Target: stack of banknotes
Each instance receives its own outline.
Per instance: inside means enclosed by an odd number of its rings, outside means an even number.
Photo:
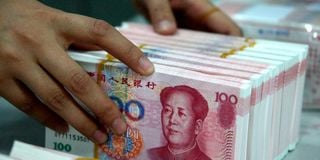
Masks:
[[[61,152],[56,151],[51,149],[41,147],[33,145],[18,141],[14,141],[9,155],[4,155],[0,153],[0,159],[3,160],[96,160],[98,159],[91,158],[87,158]]]
[[[268,2],[262,2],[260,1],[256,3],[233,1],[222,1],[218,4],[220,8],[236,21],[243,31],[245,36],[256,38],[260,38],[272,40],[309,44],[308,65],[304,95],[304,108],[315,108],[320,109],[320,58],[320,5],[319,1],[306,0],[292,1],[285,0]]]
[[[108,139],[106,143],[99,146],[95,146],[79,133],[72,128],[67,134],[60,134],[46,128],[46,147],[86,156],[99,156],[100,160],[117,159],[157,160],[166,159],[204,160],[208,159],[239,160],[259,160],[282,159],[289,151],[294,149],[299,137],[299,129],[308,49],[308,45],[227,36],[209,33],[180,29],[174,36],[164,36],[154,33],[151,26],[133,23],[126,23],[117,29],[145,53],[155,65],[155,73],[150,76],[140,76],[104,51],[77,52],[69,51],[70,56],[82,66],[97,82],[105,92],[118,106],[128,124],[126,135],[118,136],[108,131]]]

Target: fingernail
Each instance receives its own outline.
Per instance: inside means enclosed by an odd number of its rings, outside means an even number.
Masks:
[[[168,31],[172,29],[173,25],[173,23],[167,20],[162,20],[158,25],[158,29],[161,31]]]
[[[119,117],[120,118],[117,118],[113,121],[112,126],[112,127],[117,134],[121,134],[125,132],[127,128],[127,126],[125,122]]]
[[[94,133],[93,137],[95,141],[99,143],[100,144],[104,143],[107,139],[107,137],[105,133],[99,130],[96,130]]]
[[[142,56],[139,60],[139,64],[141,69],[142,69],[145,74],[151,74],[153,72],[154,68],[153,64],[152,63],[146,56]]]

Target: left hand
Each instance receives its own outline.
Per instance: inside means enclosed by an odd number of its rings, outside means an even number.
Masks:
[[[205,31],[220,33],[228,35],[241,36],[242,34],[240,28],[225,14],[218,8],[211,3],[210,0],[134,0],[136,5],[142,12],[151,22],[154,27],[155,31],[161,34],[173,34],[177,30],[177,26],[184,28],[195,29]]]

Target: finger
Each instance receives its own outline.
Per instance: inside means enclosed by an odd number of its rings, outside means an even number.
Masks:
[[[47,50],[44,54],[38,57],[40,64],[54,77],[62,84],[75,96],[81,100],[95,115],[99,121],[103,124],[106,129],[111,127],[115,132],[120,134],[126,131],[126,125],[121,118],[121,114],[118,107],[107,97],[92,78],[74,61],[68,56],[63,49],[58,46],[54,47],[51,46],[51,50]],[[59,61],[52,61],[52,59],[57,59],[58,56]],[[46,48],[45,46],[42,47]]]
[[[147,9],[152,23],[155,31],[161,34],[172,34],[176,32],[177,28],[176,23],[172,10],[168,1],[169,0],[145,0],[143,1],[145,4]]]
[[[144,15],[146,17],[144,18],[150,19],[150,17],[148,13],[148,11],[143,1],[144,0],[134,0],[132,1],[134,5],[140,13]]]
[[[199,20],[205,25],[212,31],[220,33],[238,36],[242,35],[240,28],[225,14],[219,9],[210,2],[211,1],[205,0],[189,0],[186,9],[186,13],[191,17]]]
[[[152,64],[147,57],[145,57],[141,51],[132,43],[123,36],[109,24],[103,21],[79,15],[69,14],[65,14],[57,19],[55,26],[65,37],[73,42],[82,43],[86,43],[96,45],[107,51],[111,54],[118,59],[123,62],[136,72],[144,75],[148,75],[152,73],[154,69]]]
[[[204,22],[208,28],[219,33],[236,36],[242,36],[242,34],[241,30],[226,14],[221,11],[215,13],[211,13],[208,17],[204,19]]]
[[[63,118],[67,122],[76,129],[84,135],[88,137],[93,141],[97,143],[104,143],[106,139],[106,134],[102,132],[90,117],[82,110],[80,108],[70,95],[65,91],[63,87],[57,84],[52,78],[48,76],[46,72],[39,66],[31,64],[27,64],[29,65],[25,65],[19,66],[25,69],[18,74],[20,75],[16,75],[19,80],[23,81],[34,94],[41,99],[42,102],[46,105],[53,111]]]
[[[14,80],[9,80],[3,83],[2,82],[2,86],[0,90],[0,95],[1,95],[12,104],[22,111],[29,115],[41,123],[50,128],[59,132],[67,132],[68,130],[68,124],[60,117],[49,109],[42,103],[36,97],[33,93],[31,93],[29,89],[19,82]]]

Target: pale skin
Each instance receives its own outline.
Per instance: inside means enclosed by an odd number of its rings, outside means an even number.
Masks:
[[[124,63],[134,71],[142,75],[149,75],[153,73],[154,69],[153,64],[144,56],[142,52],[124,37],[109,24],[104,21],[80,15],[68,13],[46,6],[35,0],[0,0],[0,95],[19,109],[37,120],[43,124],[59,132],[66,132],[68,129],[68,124],[73,127],[96,143],[102,143],[106,141],[106,135],[105,130],[110,127],[115,133],[122,134],[126,129],[126,125],[122,118],[117,106],[107,97],[99,87],[80,66],[67,55],[66,51],[70,46],[74,46],[84,49],[102,49],[107,51]],[[169,5],[169,1],[161,0],[148,0],[148,7],[152,18],[152,22],[156,32],[163,34],[173,34],[176,30],[176,24],[171,9],[176,7],[173,0]],[[75,101],[68,92],[70,92],[85,104],[93,113],[95,117],[89,116]],[[158,28],[161,20],[169,20],[169,26]],[[155,5],[165,6],[164,12],[154,11]]]

